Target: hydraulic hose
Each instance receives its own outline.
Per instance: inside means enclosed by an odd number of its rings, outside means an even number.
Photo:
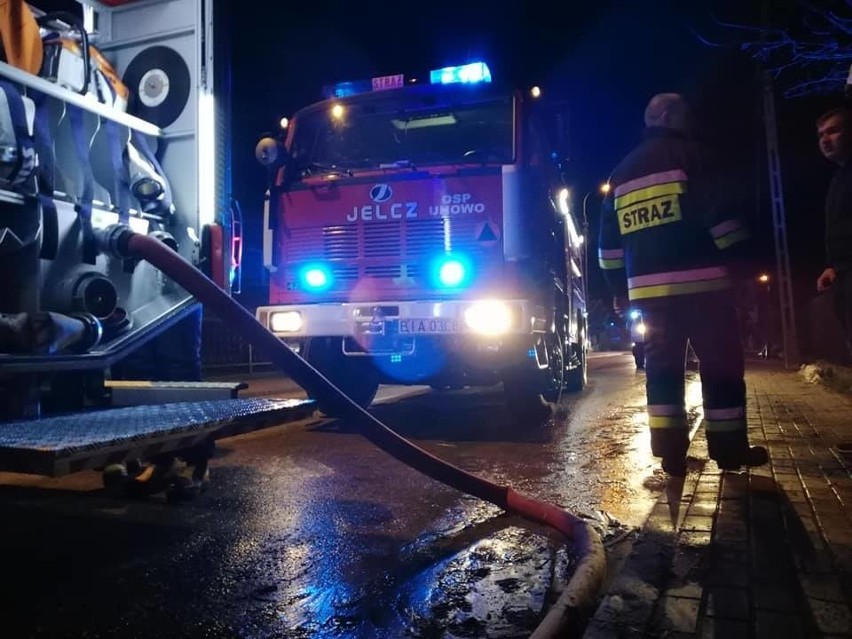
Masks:
[[[579,559],[575,572],[556,604],[551,607],[544,620],[532,636],[538,638],[549,637],[564,630],[566,624],[575,622],[579,610],[589,605],[597,595],[605,575],[606,561],[601,540],[589,524],[582,519],[558,507],[521,494],[508,487],[499,485],[463,470],[425,451],[394,432],[344,394],[264,326],[249,312],[175,251],[155,238],[135,233],[126,227],[117,226],[107,229],[101,236],[104,248],[122,258],[132,257],[146,260],[190,293],[225,323],[233,328],[311,395],[329,397],[340,406],[341,414],[369,440],[388,454],[433,479],[528,519],[554,528],[572,541]]]

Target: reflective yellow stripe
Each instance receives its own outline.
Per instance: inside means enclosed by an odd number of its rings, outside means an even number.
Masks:
[[[622,268],[626,265],[624,259],[599,259],[599,264],[602,269],[607,270],[612,270]]]
[[[688,429],[688,421],[685,415],[681,415],[679,416],[649,416],[648,421],[650,429],[662,429],[673,428]]]
[[[662,225],[681,221],[682,215],[678,194],[674,194],[645,200],[635,204],[617,209],[617,215],[620,231],[622,235]]]
[[[744,240],[749,237],[749,232],[747,228],[742,228],[715,239],[714,242],[719,249],[724,249],[736,243]]]
[[[709,420],[705,419],[704,422],[705,428],[707,432],[734,432],[744,430],[746,430],[746,421],[741,419],[725,420]]]
[[[640,201],[662,196],[686,193],[685,182],[670,182],[635,190],[624,195],[615,198],[614,205],[616,209],[625,207]]]
[[[722,279],[666,284],[633,288],[628,291],[628,296],[630,300],[675,296],[676,295],[700,293],[724,289],[730,287],[730,281],[727,277]]]

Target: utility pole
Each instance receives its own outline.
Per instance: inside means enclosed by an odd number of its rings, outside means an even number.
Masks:
[[[763,106],[771,205],[773,220],[776,266],[778,284],[776,288],[779,296],[779,312],[781,316],[782,337],[785,365],[788,369],[798,365],[799,353],[788,246],[780,161],[778,148],[777,127],[773,85],[771,75],[766,71],[762,71]]]
[[[786,221],[778,141],[774,91],[772,77],[768,71],[761,69],[761,77],[769,185],[769,189],[773,221],[778,293],[785,367],[790,368],[799,364],[799,349],[796,324],[786,226]],[[762,39],[765,45],[767,31],[770,27],[771,0],[764,0],[762,8],[763,12],[763,22]]]

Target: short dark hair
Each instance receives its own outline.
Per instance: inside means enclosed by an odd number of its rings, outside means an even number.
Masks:
[[[816,126],[819,127],[828,120],[836,116],[840,116],[845,126],[852,127],[852,109],[844,106],[840,106],[831,109],[822,114],[816,121]]]

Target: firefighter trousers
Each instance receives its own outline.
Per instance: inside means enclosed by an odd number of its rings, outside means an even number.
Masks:
[[[689,426],[685,398],[685,366],[688,341],[692,346],[699,361],[705,427],[710,457],[718,462],[742,460],[749,449],[745,409],[744,358],[736,312],[726,292],[712,292],[646,300],[635,304],[642,311],[645,325],[646,379],[647,407],[653,455],[669,459],[684,459],[689,445]]]

